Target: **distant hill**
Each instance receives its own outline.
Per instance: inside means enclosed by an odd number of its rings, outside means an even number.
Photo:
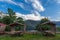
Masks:
[[[40,23],[40,21],[28,20],[25,21],[25,22],[27,26],[27,29],[25,30],[32,30],[36,28],[36,25]],[[60,27],[60,21],[52,21],[57,25],[55,26]]]
[[[52,21],[57,25],[55,26],[60,27],[60,21]]]
[[[40,21],[28,20],[25,21],[25,22],[27,26],[27,29],[25,30],[32,30],[36,28],[36,25],[40,23]]]

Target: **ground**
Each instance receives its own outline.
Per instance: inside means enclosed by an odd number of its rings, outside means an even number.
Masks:
[[[19,37],[12,37],[8,35],[0,35],[0,40],[60,40],[60,34],[56,34],[56,36],[54,37],[47,37],[43,36],[40,34],[24,34],[23,36]]]

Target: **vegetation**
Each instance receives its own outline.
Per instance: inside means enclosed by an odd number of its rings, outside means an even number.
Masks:
[[[5,31],[11,31],[11,27],[10,26],[6,26]]]
[[[42,33],[42,35],[44,35],[44,36],[55,36],[55,33],[53,34],[51,30],[51,25],[45,24],[42,25],[42,23],[44,23],[44,22],[49,22],[50,20],[46,18],[45,18],[41,20],[40,24],[37,25],[36,28],[39,31]],[[50,29],[50,32],[49,32]],[[47,30],[48,30],[48,31]],[[46,32],[47,31],[47,32]]]
[[[41,24],[45,22],[50,21],[48,18],[45,18],[41,19],[40,25]]]
[[[40,28],[41,26],[42,30],[50,30],[51,29],[50,25],[41,25]]]
[[[40,31],[40,28],[42,27],[44,29],[49,28],[47,29],[51,29],[49,27],[49,25],[43,25],[41,26],[41,24],[45,22],[50,21],[50,20],[46,18],[42,18],[44,19],[41,19],[40,23],[36,26],[36,29]]]
[[[16,25],[18,26],[14,26],[16,32],[17,31],[22,30],[23,29],[21,25]]]
[[[17,20],[17,22],[24,24],[24,20],[20,17],[18,17]]]
[[[47,37],[43,36],[40,34],[24,34],[23,36],[17,37],[13,37],[6,35],[0,36],[0,40],[60,40],[60,34],[56,34],[56,36],[54,37]]]
[[[0,22],[8,25],[6,28],[6,31],[9,31],[10,29],[9,23],[10,24],[11,24],[15,22],[21,23],[24,24],[24,22],[22,18],[20,17],[17,18],[14,11],[10,8],[9,7],[7,11],[9,12],[7,14],[9,15],[7,15],[2,18],[0,16]],[[16,26],[16,29],[20,29],[21,25],[17,28]]]
[[[7,15],[2,18],[0,16],[0,22],[7,24],[10,24],[15,22],[24,23],[23,19],[20,17],[17,18],[15,12],[10,8],[9,7],[7,11],[9,12],[7,14],[9,15]]]
[[[0,18],[0,22],[2,22],[1,16]]]
[[[6,24],[10,24],[12,22],[10,17],[8,16],[6,16],[2,18],[2,23]]]
[[[44,37],[40,34],[24,34],[24,36],[20,37],[11,37],[7,35],[0,36],[0,40],[9,40],[7,39],[12,40],[59,40],[60,38],[60,34],[56,34],[58,35],[55,37]],[[8,8],[8,16],[4,16],[2,19],[0,16],[0,22],[8,25],[7,27],[6,27],[5,31],[10,31],[11,27],[10,28],[9,24],[11,24],[16,22],[24,24],[24,20],[20,17],[17,18],[14,11],[12,9]],[[44,32],[44,30],[50,30],[50,26],[48,25],[41,25],[43,26],[39,25],[45,22],[50,21],[49,19],[45,18],[43,19],[42,19],[40,23],[36,26],[36,29],[40,31],[42,28]],[[23,28],[21,28],[21,25],[20,25],[16,26],[14,26],[15,30],[17,31]],[[58,29],[59,29],[59,28],[58,27]]]
[[[55,28],[58,30],[56,31],[60,31],[60,27]]]

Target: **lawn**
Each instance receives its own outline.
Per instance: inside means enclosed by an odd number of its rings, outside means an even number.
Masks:
[[[23,36],[19,37],[12,37],[8,35],[0,35],[0,40],[60,40],[60,34],[56,34],[56,36],[54,37],[47,37],[43,36],[40,34],[24,34]]]

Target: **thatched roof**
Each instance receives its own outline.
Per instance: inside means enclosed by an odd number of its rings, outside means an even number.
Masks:
[[[50,25],[57,25],[55,23],[48,21],[49,22],[45,22],[40,25],[43,25],[47,24]]]
[[[24,25],[24,24],[16,22],[8,25],[11,26],[20,25]]]

